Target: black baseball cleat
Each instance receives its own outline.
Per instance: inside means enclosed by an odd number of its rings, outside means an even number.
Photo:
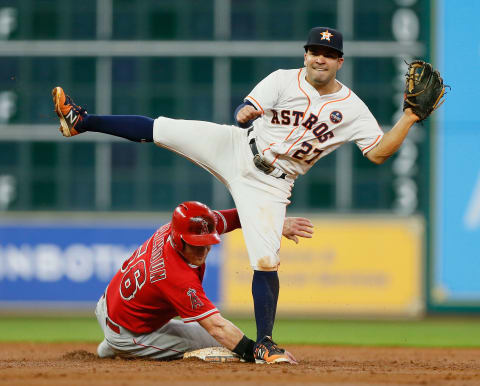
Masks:
[[[269,364],[286,362],[287,363],[297,363],[293,357],[286,350],[279,348],[270,336],[264,336],[260,341],[255,343],[254,348],[254,356],[256,364]]]
[[[62,88],[57,86],[52,90],[52,94],[55,111],[60,120],[60,125],[59,131],[66,137],[70,137],[78,134],[82,132],[75,128],[79,122],[83,120],[83,115],[87,113],[83,108],[75,104],[71,98],[66,94]]]

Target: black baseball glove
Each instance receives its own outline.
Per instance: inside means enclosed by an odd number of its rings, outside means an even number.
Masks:
[[[441,98],[445,95],[445,86],[439,72],[433,69],[431,64],[420,60],[416,60],[409,64],[408,71],[406,75],[406,84],[405,89],[403,110],[410,107],[414,113],[420,118],[419,122],[424,120],[445,101]]]

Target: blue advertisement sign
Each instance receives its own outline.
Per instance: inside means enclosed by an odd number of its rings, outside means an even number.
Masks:
[[[477,87],[480,83],[480,25],[477,20],[480,13],[480,2],[474,0],[463,2],[461,7],[456,1],[438,1],[438,57],[437,64],[444,79],[451,87],[444,104],[435,114],[437,131],[435,146],[435,185],[433,191],[435,196],[434,221],[434,243],[432,265],[432,285],[430,289],[430,298],[433,304],[452,306],[480,306],[480,129],[480,117],[476,112],[479,108]],[[466,65],[473,70],[466,70]]]
[[[33,225],[26,223],[0,223],[0,303],[10,305],[12,301],[18,306],[25,302],[31,305],[35,303],[58,302],[65,306],[72,302],[96,302],[103,292],[110,280],[127,258],[162,225],[140,224],[128,227],[121,227],[112,223],[99,224],[98,220],[90,223],[77,224],[67,223],[37,223]],[[204,280],[204,287],[209,298],[215,303],[219,301],[220,247],[214,245],[207,259],[207,268]]]

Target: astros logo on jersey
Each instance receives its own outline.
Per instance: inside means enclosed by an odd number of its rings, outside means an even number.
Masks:
[[[322,37],[321,40],[326,40],[330,41],[330,38],[334,36],[335,35],[331,34],[328,30],[324,32],[321,32]]]
[[[204,305],[201,301],[196,294],[196,290],[191,288],[189,288],[187,292],[188,297],[189,296],[191,304],[192,310],[194,310],[198,308],[200,308]]]
[[[333,111],[330,115],[330,119],[332,123],[337,124],[341,122],[343,118],[343,116],[341,112],[337,111]]]

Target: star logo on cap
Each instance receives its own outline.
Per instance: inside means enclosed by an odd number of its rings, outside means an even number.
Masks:
[[[321,32],[322,38],[321,36],[321,40],[326,40],[330,41],[330,38],[334,36],[335,35],[331,34],[328,30],[324,32]]]

